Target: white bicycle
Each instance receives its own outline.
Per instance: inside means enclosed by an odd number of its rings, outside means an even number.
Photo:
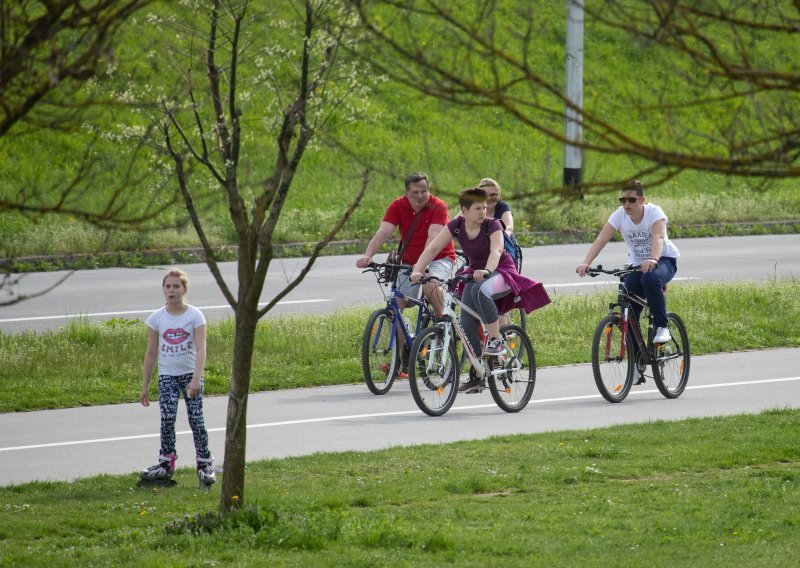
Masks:
[[[411,347],[409,359],[409,381],[413,397],[420,410],[431,416],[441,416],[451,408],[458,393],[460,382],[460,368],[457,345],[459,341],[463,344],[463,349],[471,365],[469,371],[471,380],[477,378],[480,385],[479,390],[488,387],[497,405],[506,412],[517,412],[523,409],[531,399],[535,384],[536,367],[533,346],[525,331],[515,323],[501,327],[501,334],[506,343],[506,355],[483,358],[478,356],[466,336],[456,308],[467,311],[478,319],[484,328],[483,339],[485,349],[488,335],[478,314],[463,303],[455,293],[458,283],[471,279],[471,275],[458,275],[453,279],[443,282],[431,276],[421,278],[422,283],[435,282],[444,289],[445,303],[444,316],[417,334]]]

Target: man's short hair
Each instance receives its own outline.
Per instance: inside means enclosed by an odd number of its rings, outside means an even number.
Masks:
[[[644,191],[643,184],[638,180],[634,179],[627,182],[622,186],[622,191],[635,191],[638,197],[644,196]]]
[[[423,181],[425,181],[429,189],[430,187],[430,183],[428,175],[424,173],[420,172],[416,172],[408,175],[405,180],[405,188],[407,192],[411,185]]]

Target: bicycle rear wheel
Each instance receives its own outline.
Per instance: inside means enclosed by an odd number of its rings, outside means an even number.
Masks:
[[[366,384],[371,392],[377,395],[386,394],[391,389],[394,379],[398,362],[397,353],[397,341],[391,342],[393,319],[391,311],[383,308],[372,313],[368,319],[363,335],[362,346],[362,368]]]
[[[514,324],[520,327],[523,332],[527,333],[527,327],[526,314],[523,308],[515,308],[504,314],[507,318],[507,324]]]
[[[617,315],[609,315],[602,319],[595,330],[592,346],[592,368],[596,385],[602,396],[608,401],[613,403],[620,402],[625,399],[631,389],[635,365],[635,361],[632,357],[632,343],[630,337],[623,337],[621,318]]]
[[[492,371],[502,368],[506,371],[501,374],[491,376],[489,380],[490,392],[497,405],[506,412],[517,412],[525,408],[531,398],[535,386],[536,372],[535,354],[530,339],[520,326],[513,324],[508,324],[501,329],[501,334],[506,342],[506,354],[499,358]]]
[[[652,365],[654,380],[659,391],[667,398],[677,398],[685,390],[688,380],[690,369],[690,349],[688,336],[685,325],[679,316],[673,313],[668,313],[668,327],[672,337],[669,342],[655,346],[655,361]]]
[[[443,344],[441,327],[430,327],[420,332],[412,345],[409,360],[409,382],[413,398],[420,409],[430,416],[440,416],[447,412],[455,401],[459,385],[459,369],[455,338],[451,337],[446,349]]]

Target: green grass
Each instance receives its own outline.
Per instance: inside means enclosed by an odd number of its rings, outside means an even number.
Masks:
[[[75,319],[58,332],[0,334],[0,412],[69,407],[135,401],[140,391],[142,360],[146,341],[143,321],[116,319],[99,326]],[[792,278],[759,283],[671,284],[668,307],[682,316],[688,328],[693,354],[800,345],[800,281]],[[256,340],[251,387],[253,391],[362,382],[361,359],[361,337],[365,321],[372,308],[358,308],[325,315],[268,318],[260,323]],[[533,341],[539,367],[588,362],[593,331],[614,293],[611,287],[604,291],[585,296],[555,295],[550,305],[529,315],[529,333]],[[209,396],[228,393],[234,328],[232,320],[209,324],[205,390]],[[155,399],[155,380],[152,395]]]
[[[131,476],[102,476],[70,483],[40,482],[0,489],[0,565],[235,566],[692,566],[791,566],[800,560],[800,450],[793,436],[800,410],[775,410],[755,415],[651,423],[602,429],[495,437],[487,440],[393,449],[369,453],[351,452],[248,463],[246,506],[223,520],[216,514],[218,490],[199,492],[193,472],[185,468],[177,472],[178,487],[167,490],[136,490]]]

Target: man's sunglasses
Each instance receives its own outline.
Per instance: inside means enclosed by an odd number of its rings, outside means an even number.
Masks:
[[[619,197],[619,202],[624,205],[625,203],[632,204],[636,203],[639,198],[637,197]]]

